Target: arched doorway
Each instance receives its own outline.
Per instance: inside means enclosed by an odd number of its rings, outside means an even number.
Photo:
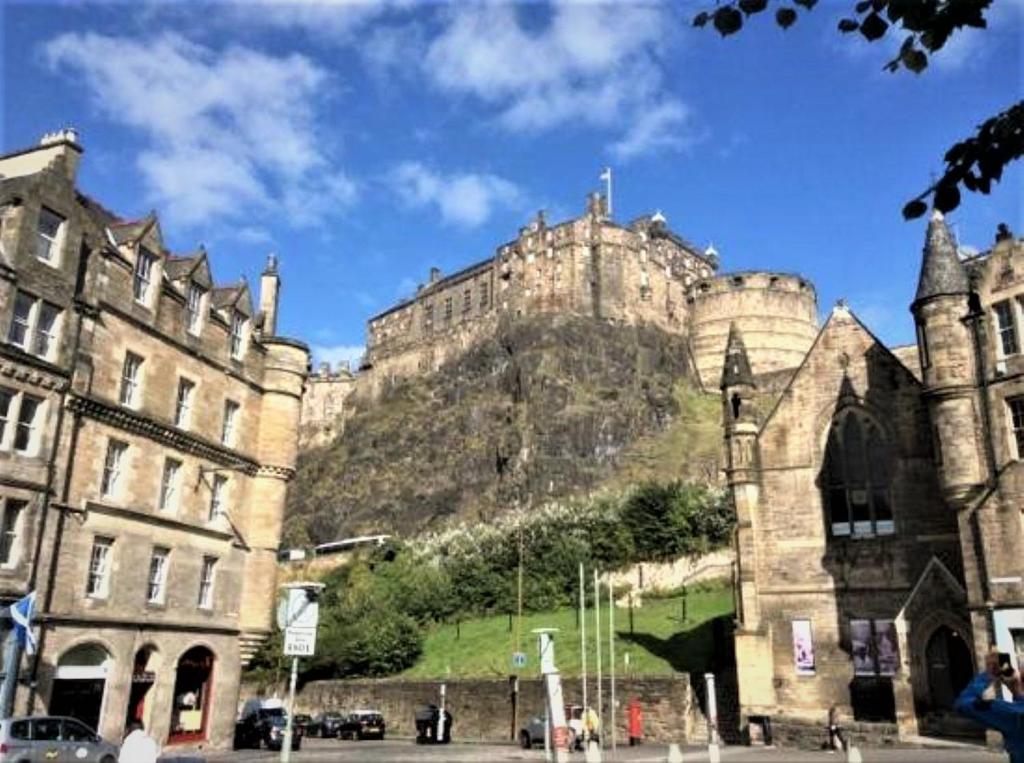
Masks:
[[[973,676],[973,663],[970,649],[959,633],[946,625],[942,625],[935,630],[927,642],[926,651],[930,697],[933,712],[952,712],[955,699]]]
[[[215,657],[207,647],[197,646],[188,650],[179,658],[176,668],[175,685],[172,701],[170,731],[168,739],[169,743],[198,741],[206,738],[212,692],[213,672]]]
[[[147,729],[151,727],[152,701],[153,689],[156,679],[160,658],[155,647],[149,645],[141,648],[137,651],[133,663],[132,680],[125,722],[125,726],[135,721],[141,722]]]
[[[49,714],[77,718],[94,730],[98,729],[105,696],[106,680],[112,665],[112,657],[101,644],[87,643],[76,646],[64,653],[58,660],[49,705]]]

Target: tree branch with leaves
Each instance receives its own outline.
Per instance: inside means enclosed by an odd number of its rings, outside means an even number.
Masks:
[[[906,33],[897,55],[883,66],[886,71],[895,72],[902,68],[919,75],[929,66],[929,56],[943,48],[953,35],[965,28],[987,28],[986,13],[996,0],[861,0],[854,4],[851,13],[838,21],[838,30],[845,34],[858,33],[869,42],[880,40],[889,32]],[[960,205],[962,189],[988,195],[992,185],[1000,180],[1006,166],[1024,156],[1024,104],[1024,99],[984,121],[973,135],[953,145],[944,155],[945,169],[940,177],[903,207],[904,219],[918,218],[927,211],[929,198],[936,209],[947,213]],[[710,25],[724,37],[738,33],[749,18],[773,9],[776,25],[786,30],[817,5],[818,0],[730,0],[698,13],[693,17],[693,26],[702,28]]]

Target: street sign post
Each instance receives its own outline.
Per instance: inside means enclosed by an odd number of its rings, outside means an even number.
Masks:
[[[292,744],[294,700],[297,680],[298,658],[302,656],[310,656],[314,655],[318,617],[318,594],[324,587],[323,583],[288,583],[277,613],[279,627],[284,630],[284,655],[293,657],[291,669],[288,708],[285,732],[280,757],[281,763],[289,763]]]

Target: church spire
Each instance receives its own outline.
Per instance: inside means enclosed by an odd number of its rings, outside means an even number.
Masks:
[[[725,360],[720,387],[723,389],[734,386],[743,385],[751,387],[755,386],[747,352],[739,329],[736,323],[731,322],[725,354]]]
[[[936,209],[928,225],[924,252],[915,302],[939,295],[966,294],[969,290],[967,275],[958,257],[956,244],[941,212]]]

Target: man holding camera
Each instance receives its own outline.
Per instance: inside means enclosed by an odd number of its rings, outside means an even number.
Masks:
[[[1005,747],[1012,763],[1024,763],[1024,689],[1019,674],[1014,670],[1009,654],[992,650],[986,657],[986,670],[975,677],[957,698],[955,705],[957,711],[984,726],[1002,733]],[[1006,701],[1002,697],[1003,686],[1009,691],[1012,701]]]

